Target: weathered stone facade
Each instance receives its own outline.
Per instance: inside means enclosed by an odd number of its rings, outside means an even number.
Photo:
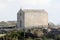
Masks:
[[[23,9],[25,10],[20,10],[17,14],[17,24],[18,28],[30,28],[37,27],[46,26],[47,28],[48,24],[48,13],[44,10],[40,10],[28,9]]]

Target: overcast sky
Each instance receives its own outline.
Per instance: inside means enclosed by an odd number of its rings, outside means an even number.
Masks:
[[[59,24],[60,22],[60,0],[0,0],[0,21],[4,21],[13,20],[17,20],[17,15],[16,15],[18,11],[20,8],[24,9],[28,9],[26,8],[31,9],[45,9],[48,13],[48,18],[49,22],[54,22],[52,23]]]

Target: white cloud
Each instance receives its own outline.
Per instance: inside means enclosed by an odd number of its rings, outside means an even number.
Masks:
[[[17,1],[15,0],[7,0],[10,2]]]
[[[0,0],[0,9],[5,8],[7,8],[5,7],[9,5],[7,4],[13,3],[17,3],[18,2],[22,8],[30,8],[39,7],[43,7],[51,5],[50,4],[50,0],[1,0],[3,1]]]
[[[4,9],[7,5],[6,4],[3,0],[2,1],[0,0],[0,9]]]
[[[6,5],[0,3],[0,9],[4,9],[6,6]]]
[[[21,8],[24,8],[22,9],[27,8],[35,8],[33,9],[38,8],[43,8],[51,6],[50,5],[51,0],[20,0],[20,4]]]

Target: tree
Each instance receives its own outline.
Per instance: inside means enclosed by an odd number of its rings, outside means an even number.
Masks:
[[[54,28],[55,26],[56,25],[51,22],[48,23],[48,28]]]

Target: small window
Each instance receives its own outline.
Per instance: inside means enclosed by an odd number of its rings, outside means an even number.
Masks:
[[[20,12],[20,17],[22,15]]]
[[[20,19],[20,27],[22,27],[22,21]]]

